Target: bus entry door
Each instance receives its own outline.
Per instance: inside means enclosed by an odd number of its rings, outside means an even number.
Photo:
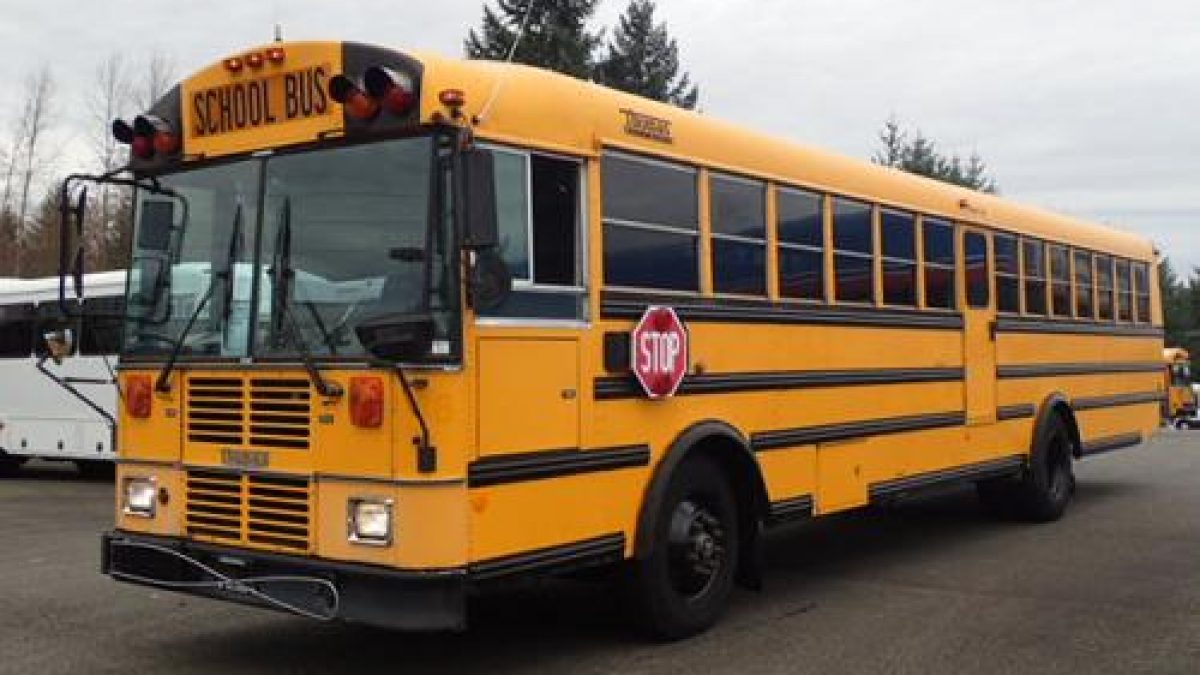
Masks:
[[[963,266],[964,272],[963,334],[964,346],[964,391],[967,426],[990,424],[996,421],[996,404],[997,400],[995,312],[991,289],[991,271],[988,236],[984,232],[963,228],[962,233]]]

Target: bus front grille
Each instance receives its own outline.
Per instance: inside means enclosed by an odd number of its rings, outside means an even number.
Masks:
[[[192,470],[187,473],[186,500],[186,525],[188,535],[198,540],[268,549],[307,552],[311,549],[310,515],[312,492],[307,478],[270,475],[237,474],[213,471]]]
[[[310,446],[311,424],[311,386],[307,379],[251,377],[248,381],[240,377],[192,377],[188,380],[186,418],[187,439],[193,443],[215,444],[230,448],[307,450]]]

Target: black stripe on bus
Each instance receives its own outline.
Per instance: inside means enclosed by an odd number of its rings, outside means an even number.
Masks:
[[[599,472],[634,467],[648,466],[650,459],[650,447],[644,444],[582,450],[577,448],[494,456],[474,461],[468,467],[468,487],[478,487],[559,477],[584,473]]]
[[[1078,375],[1124,373],[1161,372],[1164,365],[1158,362],[1139,362],[1107,363],[1093,362],[1091,363],[1065,363],[1002,365],[997,368],[997,376],[1002,379],[1028,378],[1071,375]]]
[[[1076,410],[1082,411],[1087,410],[1141,404],[1153,402],[1160,403],[1164,398],[1164,393],[1159,391],[1143,392],[1091,397],[1082,397],[1071,400],[1071,406]]]
[[[1002,406],[998,408],[996,413],[997,421],[1003,421],[1030,418],[1034,416],[1036,412],[1036,407],[1032,404],[1018,404],[1016,405]]]
[[[1083,456],[1090,456],[1136,446],[1142,443],[1143,439],[1142,434],[1134,432],[1099,438],[1082,444],[1081,452]]]
[[[720,298],[706,298],[604,291],[601,302],[601,317],[607,319],[639,319],[649,305],[671,306],[685,322],[833,325],[838,326],[890,327],[933,329],[962,329],[963,321],[961,314],[850,307],[823,308],[791,305],[763,300],[735,300]]]
[[[529,573],[544,573],[552,571],[562,571],[618,562],[624,558],[625,536],[620,533],[613,533],[569,544],[554,546],[473,563],[467,567],[472,581],[483,581]]]
[[[860,438],[912,431],[961,426],[965,425],[966,417],[963,411],[949,412],[868,420],[768,431],[751,434],[751,447],[756,452],[803,445]]]
[[[676,395],[685,395],[790,389],[887,384],[960,381],[965,377],[963,368],[905,368],[901,369],[875,369],[820,371],[774,371],[687,375],[677,391]],[[606,400],[638,397],[642,395],[641,387],[631,375],[621,376],[597,377],[594,381],[594,395],[596,399]]]
[[[1039,333],[1062,334],[1088,334],[1114,336],[1160,337],[1164,335],[1162,328],[1148,325],[1138,326],[1098,322],[1058,321],[1002,316],[997,319],[996,330],[1000,333]]]
[[[775,525],[795,520],[807,518],[813,516],[814,502],[812,495],[802,495],[797,497],[771,502],[768,514],[768,525]]]
[[[921,473],[874,483],[869,486],[869,498],[873,500],[892,495],[960,481],[977,480],[1010,476],[1020,471],[1025,466],[1025,458],[1021,455],[1013,455],[992,460],[937,471]]]

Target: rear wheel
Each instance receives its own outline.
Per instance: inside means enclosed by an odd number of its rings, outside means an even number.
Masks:
[[[672,478],[653,526],[652,548],[645,558],[634,560],[631,582],[636,619],[651,637],[662,640],[676,640],[699,633],[714,624],[726,607],[732,590],[739,551],[737,504],[733,490],[716,463],[698,457],[683,463]]]
[[[1071,437],[1066,423],[1060,415],[1055,415],[1036,441],[1026,471],[1018,478],[983,481],[977,484],[978,495],[984,508],[993,514],[1035,522],[1048,522],[1056,520],[1063,515],[1075,490],[1075,483]]]

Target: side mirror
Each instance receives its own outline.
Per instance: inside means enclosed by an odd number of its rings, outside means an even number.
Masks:
[[[375,357],[383,360],[395,362],[418,359],[427,355],[433,335],[434,325],[432,317],[425,313],[389,313],[363,320],[355,328],[356,336],[365,349]]]
[[[74,348],[74,340],[73,331],[67,328],[46,332],[43,336],[49,357],[53,360],[55,364],[61,364],[66,357],[70,356]]]
[[[149,251],[166,254],[170,251],[172,234],[174,229],[174,205],[171,201],[145,200],[141,205],[137,248],[143,251]]]
[[[509,268],[495,248],[475,252],[470,270],[468,293],[471,305],[477,311],[486,311],[495,309],[504,303],[512,292],[512,277]]]
[[[66,310],[66,277],[70,276],[76,298],[82,299],[84,290],[84,256],[83,231],[86,217],[87,191],[86,187],[81,190],[73,205],[70,196],[70,186],[69,180],[63,184],[60,199],[60,230],[59,253],[60,305]]]
[[[495,192],[494,154],[489,150],[471,149],[462,152],[459,158],[460,180],[458,211],[461,217],[462,235],[462,247],[477,250],[497,247],[499,243],[497,208]]]

